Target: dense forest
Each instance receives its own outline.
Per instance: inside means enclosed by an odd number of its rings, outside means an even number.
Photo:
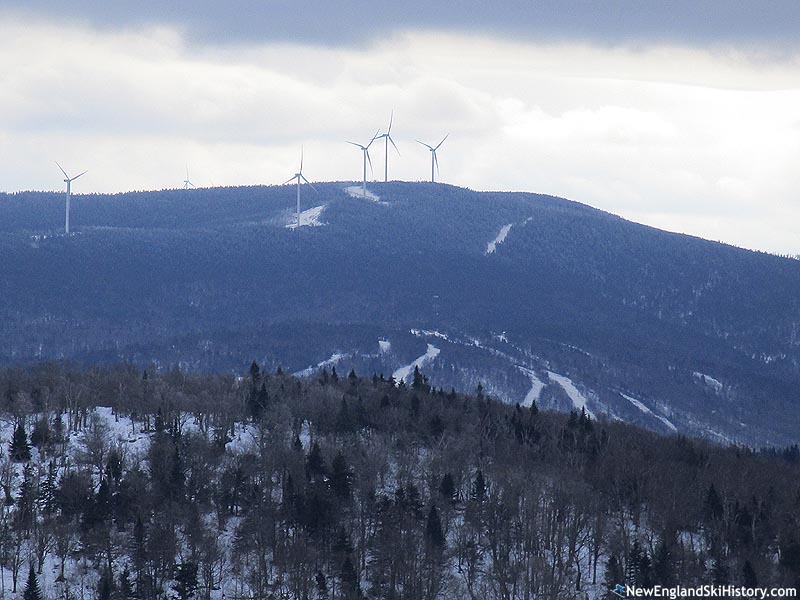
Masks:
[[[500,403],[478,388],[469,396],[432,387],[424,374],[415,370],[408,385],[380,375],[365,378],[324,369],[303,380],[254,362],[243,375],[201,375],[126,366],[81,370],[54,364],[0,371],[1,454],[0,596],[9,598],[236,599],[567,599],[604,598],[615,583],[670,584],[732,583],[753,586],[797,586],[800,581],[800,452],[797,447],[764,450],[718,446],[680,436],[662,436],[624,423]]]
[[[544,383],[547,370],[568,378],[583,390],[590,410],[665,432],[662,417],[683,433],[757,446],[796,444],[800,409],[796,394],[800,377],[800,262],[642,226],[573,201],[536,194],[478,192],[442,184],[392,182],[369,185],[379,202],[351,196],[346,181],[315,184],[319,194],[303,194],[302,208],[318,208],[319,226],[289,230],[296,195],[293,186],[264,186],[72,196],[73,235],[63,235],[64,194],[33,192],[0,195],[0,366],[19,366],[45,360],[71,360],[86,366],[124,362],[202,372],[238,372],[242,355],[274,370],[280,363],[293,374],[340,355],[339,371],[391,373],[422,355],[430,342],[441,351],[426,368],[437,384],[469,393],[481,381],[496,398],[521,403],[532,388],[531,372]],[[561,402],[541,396],[540,407],[560,408]],[[391,351],[378,353],[378,340],[391,342]],[[508,235],[489,252],[489,246],[504,229]],[[418,337],[411,330],[442,333]]]

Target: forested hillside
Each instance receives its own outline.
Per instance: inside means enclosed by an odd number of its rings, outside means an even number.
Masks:
[[[480,382],[499,399],[567,411],[581,408],[660,431],[688,433],[727,443],[788,445],[798,442],[800,367],[800,262],[652,229],[565,199],[533,194],[477,192],[440,184],[390,182],[369,185],[369,199],[348,183],[321,183],[303,191],[304,226],[292,230],[294,186],[219,188],[73,197],[73,235],[63,236],[63,194],[29,192],[0,197],[0,364],[17,365],[64,358],[85,365],[127,362],[200,372],[238,372],[243,355],[296,374],[336,364],[340,371],[408,373],[421,363],[437,384],[470,392]]]
[[[0,597],[20,598],[29,580],[36,580],[44,598],[135,598],[430,599],[601,599],[615,583],[666,584],[731,583],[752,586],[796,586],[800,581],[800,458],[797,447],[761,452],[654,433],[619,422],[510,405],[489,398],[481,388],[467,396],[435,389],[418,369],[404,385],[378,375],[364,379],[325,368],[302,380],[255,364],[242,376],[193,375],[176,370],[161,373],[130,367],[78,370],[52,365],[0,371],[1,439],[0,474],[4,500],[0,514]]]

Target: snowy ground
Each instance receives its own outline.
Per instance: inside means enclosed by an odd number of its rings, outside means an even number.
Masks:
[[[644,413],[652,416],[658,419],[672,431],[677,432],[678,431],[674,424],[664,417],[655,413],[640,401],[621,392],[621,396],[633,404],[637,408]]]
[[[518,369],[529,377],[531,381],[531,387],[522,402],[522,406],[529,407],[533,404],[533,402],[538,400],[542,391],[546,386],[535,374],[533,370],[518,365]]]
[[[413,328],[410,331],[411,334],[417,337],[424,337],[428,336],[437,337],[446,341],[451,341],[449,337],[445,334],[436,330],[417,329]]]
[[[300,226],[310,226],[314,227],[326,225],[326,223],[321,222],[320,218],[327,205],[320,205],[301,212],[300,215]],[[297,228],[296,213],[294,213],[291,218],[291,222],[286,225],[286,228],[293,229]]]
[[[346,358],[348,358],[352,355],[337,352],[331,355],[331,357],[325,360],[320,362],[315,366],[310,366],[293,374],[296,376],[301,377],[307,377],[312,375],[316,372],[323,368],[334,365]]]
[[[715,390],[715,392],[720,393],[723,389],[723,385],[720,381],[713,377],[709,375],[698,372],[694,372],[693,374],[696,379]]]
[[[355,185],[345,188],[345,192],[352,197],[362,199],[366,199],[375,202],[383,204],[387,204],[386,202],[382,202],[379,196],[371,192],[367,188],[365,196],[364,190],[362,185]]]
[[[513,224],[507,224],[501,228],[495,239],[487,244],[486,254],[492,254],[496,251],[497,245],[503,242],[506,238]]]
[[[396,369],[392,375],[397,382],[406,381],[416,367],[422,368],[426,364],[435,359],[440,353],[440,349],[429,343],[427,347],[426,353],[416,359],[410,364]]]
[[[576,410],[581,411],[581,409],[585,410],[586,414],[594,419],[595,416],[587,405],[587,400],[583,394],[578,390],[572,380],[565,376],[549,371],[549,377],[561,386],[570,398]]]

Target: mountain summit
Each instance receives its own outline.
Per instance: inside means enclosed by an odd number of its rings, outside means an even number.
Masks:
[[[527,193],[476,192],[439,183],[370,183],[366,198],[356,183],[315,183],[318,193],[303,188],[301,226],[296,227],[294,186],[220,188],[72,196],[73,235],[63,235],[63,194],[31,192],[0,196],[0,364],[11,365],[58,358],[89,364],[129,361],[195,370],[240,372],[251,360],[309,375],[326,368],[411,380],[417,367],[434,386],[474,391],[480,383],[485,393],[501,399],[634,422],[653,429],[757,445],[797,443],[800,406],[800,262],[646,227],[566,199]]]

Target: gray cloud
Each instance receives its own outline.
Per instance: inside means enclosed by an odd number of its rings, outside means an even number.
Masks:
[[[0,6],[24,14],[56,19],[71,19],[100,27],[123,28],[162,24],[183,28],[188,39],[198,42],[218,42],[295,41],[328,45],[344,45],[368,42],[384,33],[408,29],[439,29],[457,31],[500,33],[531,41],[577,39],[610,44],[631,43],[752,44],[757,51],[762,44],[775,48],[797,46],[796,24],[800,19],[800,4],[793,0],[669,0],[607,0],[508,0],[497,4],[480,0],[455,0],[448,2],[425,0],[388,1],[384,0],[304,0],[227,0],[166,1],[162,0],[70,0],[5,0]]]

